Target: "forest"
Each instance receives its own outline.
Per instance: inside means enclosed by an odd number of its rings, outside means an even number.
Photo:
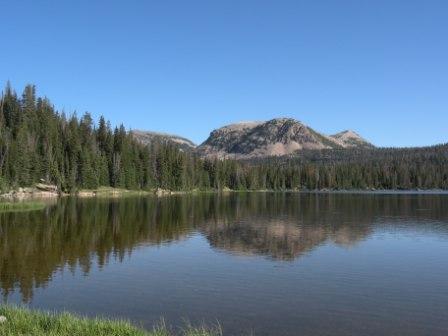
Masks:
[[[33,185],[42,180],[57,185],[60,191],[74,193],[80,189],[94,189],[105,186],[135,190],[152,190],[158,188],[176,191],[203,190],[311,190],[434,189],[448,189],[448,144],[418,148],[388,148],[323,150],[305,151],[293,156],[241,161],[232,160],[204,159],[192,152],[184,151],[172,144],[156,142],[146,145],[139,143],[123,125],[113,126],[102,116],[95,122],[89,112],[79,116],[58,111],[46,97],[37,97],[35,85],[27,85],[20,97],[8,82],[0,98],[0,189],[4,191]]]

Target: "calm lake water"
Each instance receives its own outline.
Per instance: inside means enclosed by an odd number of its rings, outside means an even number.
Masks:
[[[22,303],[34,308],[71,311],[83,314],[127,318],[148,329],[162,317],[173,326],[182,326],[185,320],[212,325],[218,320],[226,335],[244,334],[271,335],[448,335],[448,195],[424,195],[248,193],[244,194],[184,196],[161,198],[89,199],[62,199],[42,211],[0,214],[0,283],[2,302]]]

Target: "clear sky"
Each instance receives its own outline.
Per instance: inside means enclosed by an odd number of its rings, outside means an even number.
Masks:
[[[278,0],[130,1],[119,0],[59,1],[11,0],[1,2],[0,81],[3,86],[8,79],[18,91],[27,83],[36,84],[39,94],[49,97],[58,109],[81,112],[88,111],[96,118],[102,114],[115,125],[122,122],[128,128],[162,131],[186,136],[197,143],[204,141],[212,129],[240,120],[265,120],[283,116],[293,117],[326,134],[352,128],[378,146],[403,146],[426,145],[448,142],[448,1],[422,0],[332,0],[322,1]]]

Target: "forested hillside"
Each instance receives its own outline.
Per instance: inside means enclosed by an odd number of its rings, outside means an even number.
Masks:
[[[75,114],[67,115],[56,110],[47,98],[36,97],[35,87],[29,84],[19,97],[9,84],[4,89],[0,102],[0,188],[4,190],[25,186],[31,186],[42,179],[55,184],[63,191],[74,192],[81,188],[93,189],[102,186],[147,190],[157,188],[176,190],[186,190],[199,189],[203,190],[228,188],[237,190],[273,189],[277,190],[296,189],[448,189],[448,145],[423,148],[397,149],[341,149],[304,151],[301,155],[242,162],[233,160],[201,159],[193,153],[182,151],[175,145],[165,142],[152,142],[148,147],[137,140],[122,126],[112,127],[102,116],[97,124],[87,112],[78,118]]]
[[[157,187],[172,189],[187,189],[200,184],[196,179],[195,171],[201,171],[202,163],[194,157],[188,156],[173,146],[153,144],[151,148],[146,147],[135,140],[123,126],[112,128],[102,116],[96,125],[88,112],[78,118],[75,114],[68,115],[58,112],[47,98],[36,98],[35,86],[30,85],[26,86],[20,98],[8,84],[4,90],[0,104],[0,172],[2,189],[33,185],[41,179],[57,184],[64,191],[74,191],[79,188],[96,188],[100,186],[109,186],[133,189],[147,189]]]
[[[372,148],[342,149],[311,151],[304,151],[294,156],[253,161],[249,164],[255,167],[257,171],[269,171],[268,176],[276,176],[271,183],[273,188],[284,188],[288,189],[296,187],[310,189],[385,189],[392,190],[399,189],[403,190],[412,189],[448,189],[448,144],[417,148]]]

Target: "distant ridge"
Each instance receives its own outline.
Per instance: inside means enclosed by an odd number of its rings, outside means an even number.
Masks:
[[[329,136],[324,135],[316,131],[299,121],[292,118],[277,118],[265,122],[253,121],[236,123],[224,126],[211,132],[209,138],[195,149],[200,155],[208,157],[216,157],[220,158],[231,157],[239,159],[247,158],[277,156],[289,155],[302,150],[336,149],[341,148],[366,147],[375,147],[355,132],[350,130],[345,131]]]
[[[347,130],[328,136],[318,132],[298,120],[291,118],[276,118],[268,121],[244,121],[226,125],[211,132],[207,140],[198,146],[190,140],[181,136],[151,131],[133,130],[131,132],[135,139],[141,143],[148,145],[155,141],[172,144],[186,151],[193,151],[203,157],[216,158],[228,158],[243,159],[276,156],[292,155],[303,150],[337,149],[346,148],[373,148],[374,146],[354,131]]]
[[[165,143],[170,143],[184,150],[190,151],[196,149],[196,144],[190,140],[186,138],[179,136],[165,133],[149,131],[136,130],[132,130],[131,133],[134,138],[141,143],[145,145],[149,145],[155,141]]]
[[[372,144],[368,142],[358,134],[355,132],[351,130],[346,130],[339,133],[330,136],[330,139],[331,138],[338,142],[344,147],[346,148],[351,147],[373,147],[373,145]]]

